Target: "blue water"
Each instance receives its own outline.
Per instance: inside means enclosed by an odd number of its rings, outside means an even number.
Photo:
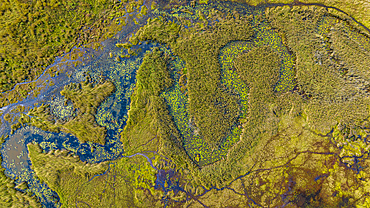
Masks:
[[[25,127],[20,129],[6,139],[0,150],[3,158],[2,166],[6,169],[5,174],[16,181],[16,184],[27,182],[31,190],[40,200],[44,207],[60,207],[59,196],[46,185],[40,182],[32,168],[31,162],[28,156],[27,144],[32,143],[38,143],[45,153],[51,150],[67,150],[72,154],[77,155],[83,162],[96,163],[113,160],[121,157],[124,152],[120,138],[120,134],[126,124],[130,101],[130,97],[136,82],[136,72],[142,61],[142,57],[145,52],[155,45],[151,44],[144,44],[139,47],[143,50],[138,56],[118,62],[108,56],[109,52],[118,53],[119,49],[114,46],[117,41],[109,40],[102,44],[105,48],[101,52],[91,51],[87,53],[92,53],[96,56],[93,60],[89,60],[85,66],[80,66],[76,68],[66,70],[73,73],[71,78],[63,74],[51,79],[44,71],[36,81],[52,79],[56,85],[48,87],[36,98],[30,98],[20,102],[1,108],[0,112],[8,113],[12,109],[18,105],[31,106],[36,103],[46,103],[51,102],[53,96],[60,96],[60,91],[62,87],[72,82],[78,82],[83,81],[83,77],[80,72],[86,72],[91,75],[92,79],[97,81],[100,75],[104,76],[115,84],[117,90],[103,102],[97,111],[96,121],[99,125],[104,126],[107,130],[106,144],[104,145],[89,142],[81,143],[75,136],[65,133],[46,132],[34,127]],[[164,191],[164,198],[171,189],[173,192],[184,191],[179,184],[179,175],[174,169],[168,170],[158,170],[155,188],[160,189]],[[262,27],[259,35],[262,40],[278,40],[279,41],[266,43],[272,46],[283,46],[282,41],[277,38],[268,38],[267,35],[276,35]],[[126,157],[142,156],[145,157],[152,167],[157,170],[153,165],[151,159],[143,153],[137,153]],[[6,124],[0,127],[0,135],[9,134],[9,125]],[[130,33],[133,28],[123,28],[123,33],[119,35],[121,38]],[[289,57],[288,51],[284,48],[280,47],[275,47],[282,50],[281,54],[285,57]],[[53,65],[49,66],[50,67],[62,64],[62,57],[56,59]],[[219,188],[213,187],[208,190],[204,188],[204,192],[201,196],[213,189],[218,190],[222,190],[229,187]],[[108,168],[104,173],[94,176],[90,179],[106,174],[110,169]],[[235,179],[236,180],[249,174],[248,173]],[[68,60],[64,63],[74,62]],[[286,65],[291,64],[287,60]],[[265,44],[263,41],[259,43]]]
[[[16,185],[25,182],[29,185],[29,190],[35,194],[39,199],[44,207],[60,207],[59,196],[46,185],[40,182],[32,168],[31,162],[28,156],[27,144],[32,143],[38,143],[45,153],[51,150],[68,150],[70,154],[77,155],[83,162],[96,163],[117,159],[124,152],[120,138],[120,134],[126,124],[130,101],[130,97],[136,82],[136,72],[142,61],[142,58],[146,51],[150,50],[156,44],[148,44],[144,43],[139,46],[142,50],[137,56],[117,62],[114,58],[109,58],[109,53],[119,54],[120,49],[114,46],[117,41],[108,40],[101,45],[107,45],[103,51],[91,51],[95,57],[93,60],[85,61],[85,65],[81,65],[76,68],[69,68],[65,71],[71,72],[72,76],[68,77],[65,73],[61,73],[58,77],[52,78],[44,72],[37,80],[43,80],[50,79],[54,80],[55,86],[46,87],[37,98],[29,98],[22,101],[5,107],[1,109],[4,113],[9,113],[16,105],[21,105],[34,107],[35,103],[44,103],[48,104],[53,101],[53,97],[60,97],[60,91],[66,85],[73,82],[77,83],[85,79],[81,76],[81,72],[87,72],[96,82],[101,74],[108,80],[114,83],[116,87],[116,91],[103,102],[97,110],[96,122],[102,126],[106,127],[107,133],[105,145],[98,144],[90,142],[82,143],[74,136],[63,132],[59,133],[44,131],[35,127],[27,126],[15,131],[14,134],[10,134],[9,124],[5,123],[0,127],[0,135],[10,135],[3,144],[0,150],[3,160],[2,165],[5,169],[5,174],[9,177],[15,180]],[[64,63],[61,63],[62,58],[57,58],[52,66]],[[131,31],[126,28],[126,35]],[[121,34],[121,38],[126,36]]]

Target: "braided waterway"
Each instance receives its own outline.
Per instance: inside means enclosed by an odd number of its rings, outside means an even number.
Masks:
[[[34,193],[45,207],[60,207],[59,196],[44,183],[40,183],[33,169],[28,153],[27,144],[32,143],[38,143],[45,153],[54,150],[68,150],[69,154],[76,155],[84,162],[95,163],[117,159],[124,152],[120,138],[120,133],[125,125],[127,118],[127,113],[130,103],[130,96],[135,85],[136,81],[136,72],[141,63],[143,55],[149,49],[155,45],[151,44],[144,44],[139,47],[143,50],[137,56],[118,61],[110,57],[110,54],[119,54],[119,49],[114,45],[125,38],[140,25],[127,26],[113,39],[109,39],[101,43],[104,49],[96,51],[91,49],[77,48],[84,55],[76,60],[66,60],[61,57],[57,58],[53,64],[46,68],[44,73],[36,80],[19,84],[25,84],[33,82],[42,83],[52,79],[53,85],[44,87],[36,98],[30,96],[25,100],[5,106],[0,109],[3,118],[6,114],[20,115],[19,113],[11,111],[18,106],[30,107],[31,109],[43,103],[56,108],[64,106],[59,101],[64,99],[60,93],[64,86],[70,83],[78,83],[85,80],[84,73],[89,73],[93,80],[98,80],[102,76],[114,83],[116,87],[116,91],[103,102],[97,110],[96,120],[99,125],[106,127],[107,133],[106,141],[105,145],[89,142],[81,143],[74,135],[63,133],[47,132],[32,126],[26,126],[19,129],[11,134],[10,124],[2,118],[2,124],[0,128],[0,135],[7,136],[0,150],[3,158],[2,163],[6,175],[15,180],[15,184],[26,182],[30,191]],[[55,77],[51,77],[47,72],[48,68],[57,66],[62,73]],[[76,67],[70,65],[77,61],[83,62]],[[141,25],[145,22],[147,17],[140,20]]]
[[[88,54],[94,54],[94,58],[84,65],[70,70],[72,76],[63,73],[56,77],[52,78],[45,71],[35,82],[51,79],[55,85],[49,86],[36,98],[31,98],[0,108],[4,116],[17,106],[22,105],[26,107],[33,106],[38,103],[53,103],[53,96],[58,97],[63,86],[73,82],[79,82],[83,80],[82,72],[90,71],[94,74],[102,74],[118,86],[118,90],[105,101],[98,110],[97,121],[100,125],[107,128],[107,141],[105,145],[90,143],[82,143],[73,135],[62,133],[46,132],[36,128],[27,126],[22,128],[11,134],[9,125],[4,121],[0,128],[0,135],[9,135],[1,149],[3,160],[2,166],[6,169],[6,175],[15,180],[17,185],[26,181],[31,190],[41,201],[45,207],[60,207],[58,195],[45,184],[40,183],[32,169],[32,165],[28,156],[27,143],[38,143],[45,152],[52,150],[67,150],[76,155],[84,162],[95,163],[117,159],[124,152],[120,139],[120,134],[126,123],[131,94],[136,82],[136,71],[141,63],[144,52],[154,45],[145,44],[141,45],[142,52],[137,56],[118,63],[112,59],[108,59],[109,53],[114,53],[119,50],[115,47],[116,40],[108,40],[102,44],[106,47],[101,51],[87,50],[80,48]],[[222,49],[220,56],[221,69],[224,73],[222,79],[223,84],[240,91],[241,96],[245,92],[239,88],[237,81],[228,83],[228,79],[234,77],[227,64],[226,54],[231,48],[234,52],[234,56],[259,44],[266,44],[276,48],[287,66],[281,69],[292,69],[291,55],[284,47],[280,38],[273,30],[265,30],[265,25],[260,25],[258,30],[259,41],[243,42],[231,42]],[[206,165],[218,160],[227,154],[227,149],[237,142],[241,132],[237,132],[225,140],[228,148],[201,155],[200,164]],[[188,154],[194,159],[201,149],[193,138],[185,138]],[[270,4],[258,8],[284,6],[316,6],[328,8],[343,12],[339,9],[318,4],[307,4],[297,2],[290,4]],[[173,114],[176,123],[184,136],[188,130],[182,128],[181,120],[189,121],[188,118],[176,121],[177,115]],[[51,67],[58,65],[62,66],[76,61],[68,60],[62,63],[62,58],[58,58]],[[136,153],[127,157],[141,156],[145,157],[152,167],[156,169],[149,158],[145,154]],[[128,27],[118,36],[122,38],[127,36],[131,31]],[[357,23],[369,32],[370,30],[352,18]],[[291,83],[287,83],[287,90],[291,88]],[[186,104],[178,105],[183,107],[185,112]],[[242,102],[247,103],[247,96]],[[271,39],[277,42],[271,43]],[[31,82],[20,83],[26,84]]]

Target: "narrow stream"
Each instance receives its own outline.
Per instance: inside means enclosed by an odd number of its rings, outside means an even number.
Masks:
[[[106,145],[102,145],[89,142],[82,144],[74,135],[63,133],[46,132],[34,127],[27,126],[20,129],[10,135],[10,126],[5,121],[0,127],[0,135],[9,135],[0,150],[3,159],[2,166],[6,169],[5,174],[15,180],[16,185],[26,181],[30,189],[40,200],[44,207],[60,207],[59,196],[45,184],[41,183],[37,178],[28,155],[27,144],[32,143],[38,143],[45,153],[51,150],[67,150],[76,155],[84,162],[95,163],[113,160],[122,157],[144,156],[152,168],[157,169],[148,156],[142,153],[137,153],[127,156],[121,156],[124,152],[120,139],[120,135],[126,123],[131,94],[136,82],[136,72],[142,61],[143,54],[157,44],[143,44],[139,47],[143,50],[138,56],[123,60],[119,62],[109,57],[109,53],[118,54],[120,49],[116,48],[115,44],[130,34],[135,29],[140,26],[125,27],[117,36],[117,40],[110,39],[101,43],[106,47],[101,51],[96,51],[84,49],[86,56],[94,54],[94,58],[75,68],[67,70],[74,73],[69,78],[64,72],[53,78],[45,72],[51,67],[58,66],[62,67],[75,61],[69,60],[62,62],[63,57],[56,58],[53,64],[47,67],[36,80],[23,82],[16,85],[42,81],[52,80],[55,85],[46,87],[37,98],[28,98],[22,101],[0,108],[1,118],[17,106],[34,107],[35,104],[46,103],[52,103],[52,97],[60,97],[60,91],[66,84],[80,82],[84,80],[82,72],[90,72],[95,79],[101,74],[114,83],[117,90],[101,104],[97,111],[96,121],[100,125],[106,127],[107,131]],[[258,39],[251,42],[231,42],[222,49],[219,56],[220,65],[223,72],[222,82],[225,86],[236,89],[247,100],[246,93],[235,81],[229,82],[231,78],[236,76],[229,69],[236,55],[255,46],[268,45],[277,50],[283,62],[281,70],[286,70],[290,72],[293,68],[292,56],[284,46],[279,36],[274,31],[266,29],[264,24],[256,28]],[[201,163],[208,164],[218,160],[227,154],[227,150],[238,141],[239,135],[231,135],[225,142],[225,148],[210,153],[199,159]],[[182,123],[172,109],[177,104],[179,109],[186,113],[186,103],[168,103],[176,124],[182,134],[186,135],[188,123]],[[189,154],[194,159],[198,153],[199,147],[205,144],[196,143],[195,138],[185,138]],[[295,6],[318,6],[333,9],[345,13],[341,10],[333,7],[329,7],[319,4],[306,4],[299,2],[289,4],[270,4],[260,7]],[[289,90],[292,86],[290,77],[284,77],[279,80],[283,90]],[[161,176],[175,174],[158,170],[157,184],[159,188],[164,180],[160,181]],[[176,85],[172,92],[165,92],[175,94],[181,92]],[[370,30],[353,18],[352,19],[370,33]],[[103,174],[93,176],[90,181],[94,178],[105,174],[109,171],[109,167]],[[148,16],[140,20],[141,25],[145,23]],[[230,51],[235,54],[225,54]],[[231,55],[231,59],[225,59]],[[177,183],[176,189],[180,189]],[[244,105],[248,102],[244,100]],[[186,122],[190,120],[186,117]]]

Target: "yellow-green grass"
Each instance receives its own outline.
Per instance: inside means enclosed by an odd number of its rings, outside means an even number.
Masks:
[[[364,136],[369,125],[362,121],[369,116],[367,93],[356,80],[344,79],[343,76],[356,75],[363,79],[367,79],[366,67],[367,63],[366,38],[360,36],[344,22],[335,18],[326,22],[324,11],[312,8],[282,8],[268,10],[267,16],[273,28],[277,29],[284,43],[295,56],[296,80],[299,87],[295,92],[280,91],[274,92],[273,83],[284,80],[278,80],[279,61],[283,59],[276,50],[268,44],[262,44],[243,53],[233,52],[237,54],[230,62],[235,68],[237,77],[250,87],[248,99],[254,96],[259,99],[250,99],[250,106],[258,107],[244,125],[241,141],[232,147],[226,159],[197,169],[187,160],[179,140],[181,136],[176,127],[187,125],[180,122],[184,113],[180,108],[175,109],[176,114],[181,114],[179,121],[170,116],[161,93],[176,102],[181,102],[190,86],[185,84],[185,90],[181,92],[181,86],[175,83],[175,92],[167,90],[173,83],[170,77],[168,65],[168,54],[157,49],[145,55],[143,63],[137,73],[137,85],[133,94],[128,123],[122,135],[122,141],[132,154],[139,150],[152,150],[156,147],[143,148],[148,144],[158,144],[159,152],[169,158],[180,168],[190,169],[186,185],[184,189],[192,195],[201,195],[189,201],[187,205],[201,202],[209,206],[221,207],[226,206],[247,207],[256,203],[262,206],[283,206],[286,202],[284,198],[291,202],[292,206],[301,207],[312,205],[325,207],[352,206],[366,207],[369,181],[367,151],[369,147],[360,139],[353,139],[357,136]],[[130,163],[128,158],[120,159],[107,175],[95,178],[82,186],[76,199],[82,207],[82,202],[104,206],[108,204],[116,206],[162,206],[160,193],[153,189],[154,171],[142,156],[135,164]],[[174,52],[180,54],[181,60],[187,60],[184,71],[188,80],[195,69],[189,67],[186,55],[181,56],[177,35],[177,27],[170,23],[166,30],[166,23],[156,22],[144,33],[155,31],[154,27],[167,34],[142,36],[150,40],[167,41]],[[339,55],[344,64],[342,68],[331,62],[329,47]],[[257,83],[244,74],[262,68],[265,75],[274,75],[269,79],[256,73],[252,74]],[[169,193],[168,200],[183,200],[185,195]],[[201,185],[206,188],[228,186],[220,191],[211,190],[205,193]],[[203,42],[203,36],[199,35],[190,40]],[[356,171],[345,166],[352,166],[365,167]],[[347,30],[348,37],[335,31]],[[181,33],[184,39],[194,31]],[[364,127],[343,127],[339,123],[349,126],[353,124]],[[340,100],[336,94],[353,100]],[[356,163],[352,156],[360,157],[365,156]],[[117,189],[102,188],[105,183]],[[100,193],[96,193],[95,187],[105,191]],[[313,17],[306,23],[304,17]],[[321,57],[314,56],[317,50]],[[250,60],[259,60],[256,64]],[[333,143],[328,139],[334,137]],[[159,143],[154,143],[157,137]],[[225,204],[228,199],[231,204]],[[132,170],[139,171],[132,174]],[[337,146],[343,147],[341,151]],[[277,42],[281,40],[272,39]]]
[[[326,6],[333,7],[334,7],[343,11],[349,15],[350,16],[354,18],[368,28],[370,28],[370,3],[366,0],[298,0],[300,1],[292,0],[239,0],[235,0],[238,2],[246,3],[253,6],[270,4],[279,3],[288,4],[292,4],[300,2],[308,4],[322,4]],[[330,10],[335,13],[341,13],[334,10]]]
[[[187,93],[190,97],[190,101],[201,98],[203,99],[207,98],[207,93],[212,94],[211,90],[218,89],[214,85],[222,78],[226,85],[231,88],[227,83],[230,76],[229,68],[233,67],[232,62],[238,54],[242,53],[242,49],[230,47],[233,43],[229,44],[225,47],[220,49],[215,48],[214,50],[207,48],[209,54],[205,53],[201,54],[203,46],[199,45],[194,45],[194,43],[201,43],[207,46],[207,41],[217,41],[220,46],[225,45],[228,41],[215,35],[217,30],[224,27],[226,31],[228,27],[233,24],[231,20],[226,20],[215,27],[214,34],[211,28],[206,34],[195,36],[186,43],[181,43],[182,40],[181,35],[186,37],[192,32],[198,33],[196,29],[188,31],[185,30],[180,32],[180,38],[176,42],[172,42],[176,36],[177,30],[163,29],[165,24],[161,23],[162,19],[157,19],[148,21],[148,25],[139,30],[137,36],[131,39],[139,38],[140,40],[153,39],[160,42],[164,41],[171,44],[175,49],[173,54],[180,56],[187,63],[186,68],[180,69],[187,72],[183,75],[187,77],[187,81],[186,86],[181,86],[175,85],[172,90],[163,94],[172,109],[172,115],[176,124],[182,133],[188,135],[184,137],[190,138],[188,130],[186,130],[190,117],[183,116],[189,112],[182,107],[186,104],[186,98],[180,91],[184,92],[184,87],[188,90]],[[239,137],[237,129],[232,132],[225,133],[227,126],[223,125],[225,128],[220,130],[213,125],[218,125],[215,119],[208,118],[208,122],[196,121],[197,124],[199,129],[194,131],[199,131],[201,136],[191,136],[194,138],[184,142],[187,153],[192,159],[192,160],[204,165],[212,163],[227,154],[227,149],[238,141]],[[279,83],[276,89],[278,91],[285,91],[293,88],[293,79],[294,75],[292,71],[293,61],[292,57],[288,55],[288,51],[282,46],[280,37],[276,33],[270,32],[266,26],[256,29],[258,31],[256,35],[257,37],[255,43],[256,47],[265,45],[269,45],[276,50],[283,59],[280,80],[275,80]],[[210,136],[204,140],[203,136],[213,129],[223,133],[226,140],[222,148],[215,148],[215,144],[220,144],[221,139],[213,135],[213,141],[209,141]],[[192,48],[197,48],[200,55],[200,60],[208,60],[197,64],[192,62],[193,57],[187,56],[185,51]],[[213,60],[214,56],[218,57],[218,50],[220,50],[220,62],[224,75],[211,67],[217,67],[217,61],[213,66],[210,60]],[[206,74],[211,75],[212,79],[208,76],[208,80],[216,79],[213,81],[206,81],[207,90],[202,90],[198,87],[190,85],[202,84],[201,78]],[[240,95],[243,97],[243,112],[247,107],[247,92],[244,92],[245,86]],[[153,36],[154,32],[151,32],[152,28],[157,28],[164,31],[160,33],[163,37]],[[241,35],[234,34],[229,41],[248,38]],[[204,128],[198,126],[205,123],[212,124],[212,127]],[[198,66],[203,66],[208,72],[200,73],[195,70],[202,71],[200,67],[196,68]],[[176,28],[172,22],[169,22],[169,28]],[[220,97],[221,102],[232,103]],[[195,77],[197,83],[192,82],[192,77]],[[199,105],[197,111],[202,112],[202,109]],[[131,43],[125,43],[124,46],[131,46]],[[194,95],[191,94],[199,91],[199,95]],[[232,121],[228,125],[230,126],[235,125]],[[211,113],[207,114],[203,112],[204,115],[214,115]],[[186,44],[189,49],[182,47]],[[211,13],[208,18],[213,18]],[[198,13],[201,17],[203,12]],[[205,33],[201,29],[199,32]],[[203,132],[205,128],[207,132]],[[227,134],[230,134],[230,139]],[[190,52],[188,54],[194,54]],[[186,105],[190,107],[192,105]],[[211,74],[211,69],[213,70]],[[208,82],[210,83],[208,87]],[[217,111],[212,113],[217,113]]]
[[[339,150],[324,137],[316,134],[306,128],[307,124],[304,118],[296,114],[294,112],[289,115],[284,115],[279,123],[278,136],[273,137],[257,145],[256,153],[238,162],[244,165],[253,164],[245,176],[241,176],[240,179],[233,181],[226,188],[219,191],[213,190],[206,193],[197,199],[207,206],[221,207],[226,206],[245,207],[252,206],[257,204],[263,207],[268,206],[281,207],[289,200],[292,207],[309,207],[310,205],[316,207],[338,207],[342,206],[347,207],[364,207],[368,206],[369,200],[366,195],[369,181],[368,166],[358,174],[355,170],[347,169],[339,157]],[[369,163],[368,159],[361,160],[361,166]],[[197,203],[194,199],[191,203]]]
[[[74,201],[72,200],[78,192],[78,187],[89,181],[93,176],[104,173],[108,168],[108,163],[90,164],[81,162],[77,156],[68,156],[68,151],[54,151],[47,153],[49,154],[42,153],[42,149],[36,144],[28,144],[29,157],[32,163],[32,167],[40,181],[40,182],[45,183],[58,194],[63,207],[70,207],[74,205]]]
[[[267,26],[258,34],[262,37],[272,34],[271,38],[264,38],[272,43],[260,41],[257,47],[272,46],[274,52],[280,54],[280,58],[289,70],[282,73],[279,82],[287,82],[289,87],[273,96],[266,103],[261,112],[253,112],[264,118],[257,128],[249,127],[244,129],[243,138],[232,150],[226,160],[211,166],[203,168],[201,172],[194,171],[194,174],[204,175],[200,178],[210,178],[217,184],[232,175],[239,171],[247,170],[248,165],[240,168],[240,170],[231,171],[230,166],[246,156],[250,152],[255,152],[256,146],[260,138],[270,137],[276,133],[279,117],[290,111],[292,107],[300,109],[304,108],[301,113],[313,131],[326,133],[338,122],[349,122],[365,118],[368,114],[365,103],[366,99],[362,98],[364,91],[359,94],[355,101],[347,102],[340,104],[330,104],[322,111],[317,108],[323,101],[328,102],[339,89],[338,84],[334,80],[340,80],[339,75],[324,69],[324,64],[320,65],[312,56],[316,50],[320,49],[320,53],[327,53],[325,61],[329,60],[326,46],[321,48],[322,42],[326,38],[320,39],[320,21],[326,16],[331,16],[321,7],[279,7],[275,9],[267,9],[266,15],[271,24],[271,28]],[[190,50],[197,51],[200,55],[203,47],[209,47],[207,40],[203,39],[212,29],[200,26],[188,29],[181,28],[177,39],[177,30],[165,29],[167,23],[170,28],[176,28],[172,22],[167,22],[160,19],[148,22],[148,25],[139,30],[137,37],[141,40],[151,40],[169,44],[173,52],[186,62],[186,76],[188,80],[186,87],[191,102],[195,97],[191,93],[191,79],[198,76],[192,65],[192,57],[187,57],[186,53],[191,54]],[[289,99],[285,101],[280,98],[286,96],[286,90],[292,90],[294,85],[294,78],[298,82],[298,90],[302,99],[296,100],[298,106],[293,105]],[[359,105],[353,117],[349,114],[349,105]],[[286,47],[284,56],[279,53],[281,49],[274,47],[282,42]],[[161,36],[153,36],[153,28],[157,28],[162,31]],[[214,76],[211,72],[212,67],[206,67],[209,80]],[[273,28],[277,30],[279,36],[267,32]],[[221,21],[222,13],[219,13],[220,26],[228,20]],[[313,73],[325,73],[317,77],[312,77]],[[295,78],[292,69],[294,65],[296,69]],[[208,89],[198,88],[202,91],[213,91]],[[208,18],[212,21],[212,13],[210,12]],[[340,23],[349,24],[344,21],[337,19]],[[290,53],[297,57],[294,61]],[[203,54],[200,60],[205,57],[211,57]],[[214,48],[216,54],[220,48]],[[348,90],[352,89],[347,82]],[[308,102],[307,98],[315,98]],[[195,45],[202,42],[202,46]],[[212,59],[208,58],[208,62],[212,62]],[[201,122],[196,120],[197,126]],[[260,90],[254,92],[258,95]],[[223,44],[221,39],[218,44]],[[202,66],[201,62],[196,66]],[[310,68],[314,71],[306,71]],[[199,84],[203,84],[199,78]],[[260,129],[260,132],[252,129]],[[173,100],[179,99],[175,96]],[[311,18],[306,22],[307,17]],[[234,35],[234,40],[238,40]],[[212,51],[212,47],[207,49]],[[197,35],[198,30],[201,34]],[[202,98],[207,96],[198,96]],[[324,118],[328,119],[326,123]],[[215,119],[212,120],[217,123]]]
[[[319,8],[314,8],[298,9],[298,11],[304,11],[300,14],[296,13],[297,8],[281,7],[277,8],[268,10],[267,16],[271,21],[272,26],[278,28],[281,33],[285,34],[286,41],[287,45],[296,56],[296,78],[298,87],[303,94],[312,100],[307,105],[307,112],[304,113],[309,117],[311,127],[324,134],[328,133],[337,122],[352,122],[358,120],[362,120],[368,116],[368,112],[366,103],[367,87],[362,83],[350,78],[345,78],[354,75],[358,76],[357,80],[369,79],[369,74],[367,70],[369,53],[367,48],[362,46],[369,44],[369,39],[362,35],[355,32],[347,23],[336,18],[325,15],[323,10]],[[311,14],[311,20],[312,24],[303,24],[304,18]],[[358,107],[350,110],[350,105]],[[337,31],[348,31],[348,33],[340,33]],[[303,19],[293,21],[294,18]],[[281,14],[285,14],[284,17],[279,15]]]
[[[186,165],[195,165],[188,161],[188,157],[183,150],[181,136],[178,131],[168,110],[165,100],[160,95],[163,91],[168,89],[172,85],[173,81],[168,68],[169,55],[155,47],[151,52],[145,54],[143,61],[137,72],[137,82],[131,98],[130,111],[129,109],[127,124],[121,134],[121,140],[127,153],[135,153],[143,149],[160,152],[165,155],[170,157],[179,164]]]
[[[36,144],[28,144],[29,156],[32,163],[32,167],[40,181],[47,184],[53,190],[57,193],[60,199],[61,207],[73,207],[77,204],[79,206],[83,206],[87,204],[93,207],[105,207],[109,206],[120,207],[145,207],[152,206],[157,207],[163,205],[161,201],[161,192],[154,189],[155,175],[157,172],[147,161],[145,157],[138,155],[131,158],[122,158],[115,161],[96,164],[89,164],[81,162],[78,157],[67,156],[68,151],[54,151],[47,153],[42,153],[41,148]]]
[[[131,98],[130,110],[128,112],[128,117],[127,124],[121,135],[122,144],[130,151],[143,144],[150,139],[154,138],[159,132],[166,134],[166,132],[171,132],[175,135],[177,134],[174,128],[164,102],[163,98],[159,97],[160,93],[171,86],[173,82],[167,67],[168,59],[169,57],[164,54],[159,48],[154,48],[152,52],[148,53],[144,56],[143,62],[137,72],[137,82]],[[158,135],[159,139],[164,135]]]
[[[142,13],[136,18],[140,18],[146,14],[145,6],[141,7],[144,3],[143,1],[131,1],[119,2],[112,0],[106,0],[97,2],[89,0],[83,1],[61,1],[55,2],[38,0],[36,1],[13,1],[5,2],[1,5],[0,26],[1,42],[3,43],[0,48],[1,59],[0,66],[0,92],[12,89],[16,83],[19,83],[25,80],[34,80],[42,73],[46,66],[51,64],[56,57],[68,52],[75,46],[79,46],[83,45],[95,48],[97,42],[107,39],[122,29],[122,25],[126,25],[126,13]]]
[[[95,120],[96,109],[99,107],[100,103],[113,93],[115,87],[113,83],[107,82],[94,86],[90,83],[86,82],[82,82],[82,83],[78,85],[72,84],[65,86],[64,90],[61,91],[61,95],[72,101],[74,107],[78,109],[78,113],[77,117],[70,121],[66,122],[63,126],[62,131],[64,128],[66,132],[74,134],[81,142],[91,141],[96,143],[105,144],[105,137],[106,135],[105,128],[98,125]]]
[[[73,106],[77,111],[77,116],[72,116],[66,120],[59,120],[53,116],[53,115],[50,111],[50,105],[43,104],[30,110],[27,114],[21,114],[18,118],[18,123],[12,125],[12,131],[17,129],[26,124],[34,126],[46,131],[60,132],[61,131],[75,135],[81,142],[85,142],[89,141],[102,144],[103,146],[105,143],[106,131],[105,127],[98,125],[95,119],[96,111],[102,101],[112,94],[115,89],[115,87],[113,83],[106,81],[105,82],[94,86],[87,81],[76,84],[73,83],[65,86],[61,93],[61,95],[65,97],[66,101],[70,100],[73,104]]]

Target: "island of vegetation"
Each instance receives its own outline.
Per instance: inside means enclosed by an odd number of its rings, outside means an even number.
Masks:
[[[43,0],[28,2],[11,1],[1,5],[1,40],[8,43],[0,46],[0,96],[1,130],[7,133],[0,135],[2,167],[0,171],[0,205],[19,207],[257,207],[370,207],[369,141],[370,127],[370,34],[367,1],[358,1],[355,9],[348,1],[314,0],[293,1],[281,0],[235,2],[202,0],[186,2],[176,1],[165,2],[127,1],[73,1],[56,3]],[[73,70],[60,70],[47,66],[64,53],[68,53],[63,60],[76,60]],[[83,51],[71,50],[76,46],[100,50],[98,57],[89,56],[93,61],[87,62]],[[48,74],[48,82],[38,78],[44,73]]]

